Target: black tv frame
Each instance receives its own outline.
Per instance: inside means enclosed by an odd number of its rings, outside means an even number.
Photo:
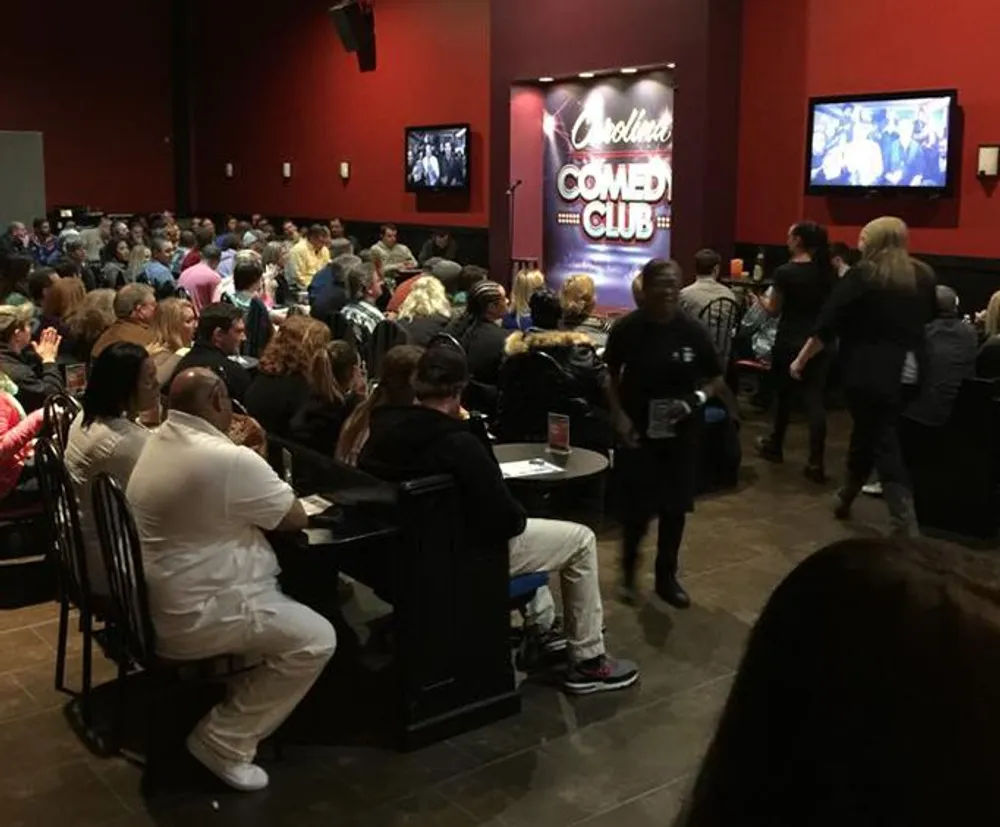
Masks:
[[[957,170],[961,153],[961,137],[960,130],[958,92],[956,88],[919,90],[809,97],[808,108],[804,170],[805,194],[811,196],[836,196],[869,197],[875,195],[885,196],[906,194],[921,197],[934,198],[953,194]],[[810,179],[812,167],[812,142],[816,105],[828,104],[863,103],[875,101],[893,101],[942,97],[950,97],[948,133],[949,138],[948,159],[945,183],[940,187],[920,187],[889,185],[879,185],[871,187],[813,184]]]
[[[472,172],[472,132],[470,123],[453,123],[449,124],[440,124],[409,126],[404,128],[403,164],[405,191],[409,193],[466,193],[470,191]],[[449,130],[465,129],[467,133],[466,148],[465,152],[467,171],[464,186],[429,187],[425,186],[413,186],[410,181],[406,154],[411,132],[425,132],[433,130]]]

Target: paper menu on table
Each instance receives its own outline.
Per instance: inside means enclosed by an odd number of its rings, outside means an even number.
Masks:
[[[307,516],[312,516],[322,513],[331,507],[333,503],[326,499],[318,495],[312,495],[303,497],[299,500]]]
[[[560,472],[564,469],[543,459],[538,458],[534,459],[508,462],[500,464],[502,474],[505,479],[513,479],[551,474]]]

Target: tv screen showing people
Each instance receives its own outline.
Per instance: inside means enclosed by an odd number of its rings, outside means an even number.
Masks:
[[[406,130],[406,187],[408,191],[431,190],[463,190],[469,187],[469,125],[411,127]]]
[[[808,189],[812,192],[833,188],[881,189],[886,188],[917,188],[943,190],[949,185],[949,143],[955,95],[945,92],[926,96],[889,95],[877,98],[866,96],[857,99],[811,100]]]

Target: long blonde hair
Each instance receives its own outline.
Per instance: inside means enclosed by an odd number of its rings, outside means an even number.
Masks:
[[[126,279],[132,282],[136,281],[143,271],[146,265],[151,259],[151,252],[148,246],[137,244],[131,250],[126,268]]]
[[[188,300],[177,298],[167,298],[159,302],[153,317],[151,327],[154,339],[148,350],[152,354],[164,351],[174,353],[183,348],[191,346],[191,341],[187,340],[184,317],[186,309],[195,314],[193,305]]]
[[[447,317],[451,317],[451,308],[445,288],[441,281],[433,276],[422,276],[417,278],[409,292],[399,308],[398,315],[399,319],[404,320],[435,315]]]
[[[330,361],[326,349],[331,340],[330,328],[325,324],[308,316],[293,315],[288,317],[271,338],[260,357],[259,372],[268,375],[301,375],[306,379],[313,392],[331,402],[336,397]]]
[[[564,321],[570,321],[584,320],[592,314],[596,304],[596,294],[595,283],[592,277],[586,274],[575,274],[568,277],[564,283],[560,295],[560,302],[563,309]]]
[[[993,336],[1000,335],[1000,289],[992,294],[986,309],[984,321],[984,329],[989,336]]]
[[[908,252],[908,226],[898,217],[884,216],[871,221],[862,229],[859,242],[862,252],[862,262],[868,264],[867,268],[870,278],[885,287],[916,289],[916,268]]]
[[[522,316],[527,316],[530,312],[529,302],[532,294],[543,287],[545,282],[544,274],[540,270],[521,271],[515,276],[512,288],[511,301],[515,313]]]

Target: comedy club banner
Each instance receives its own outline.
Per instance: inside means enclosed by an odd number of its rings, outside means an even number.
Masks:
[[[548,88],[543,117],[544,151],[544,268],[551,286],[558,289],[569,275],[584,273],[595,278],[598,302],[602,306],[632,306],[631,281],[638,270],[652,257],[670,257],[673,110],[673,90],[665,73],[651,73],[579,83],[556,84]]]

